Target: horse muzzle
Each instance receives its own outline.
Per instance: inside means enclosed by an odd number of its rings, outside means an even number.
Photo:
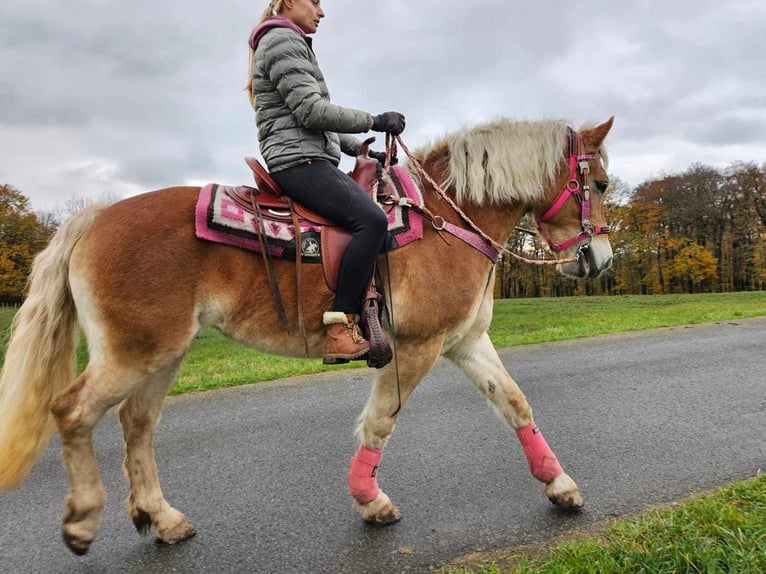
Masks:
[[[589,278],[596,278],[611,267],[613,260],[613,256],[611,247],[608,241],[597,241],[593,240],[587,245],[582,246],[577,249],[577,261],[559,265],[559,271],[564,275],[580,279]]]

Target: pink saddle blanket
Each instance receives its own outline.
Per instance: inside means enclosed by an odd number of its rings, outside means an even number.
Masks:
[[[228,191],[236,188],[211,183],[201,189],[196,207],[195,224],[196,236],[201,239],[233,246],[261,253],[262,248],[256,229],[259,224],[254,214],[232,199]],[[298,248],[303,262],[319,264],[322,260],[321,226],[307,221],[301,221],[301,245],[296,247],[296,234],[292,223],[284,221],[284,213],[280,214],[282,220],[276,218],[270,219],[268,209],[262,212],[267,245],[272,256],[295,261]],[[397,204],[387,211],[389,235],[388,250],[401,247],[421,238],[423,233],[422,215],[411,208]],[[389,182],[399,197],[410,199],[413,203],[422,204],[422,194],[407,171],[400,166],[393,166],[388,173]]]

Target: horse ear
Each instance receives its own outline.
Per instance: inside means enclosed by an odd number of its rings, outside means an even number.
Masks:
[[[583,134],[585,140],[586,140],[588,147],[599,149],[612,127],[614,120],[614,115],[605,122],[592,129],[586,130]]]

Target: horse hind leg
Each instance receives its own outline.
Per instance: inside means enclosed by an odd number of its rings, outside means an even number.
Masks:
[[[119,418],[122,426],[126,449],[124,468],[130,484],[130,493],[127,504],[129,514],[138,532],[144,535],[152,526],[158,541],[167,544],[174,544],[192,537],[197,532],[183,514],[169,505],[164,498],[160,485],[153,449],[153,440],[163,401],[177,374],[182,359],[179,359],[171,365],[158,371],[119,406]]]
[[[90,364],[83,373],[54,398],[51,404],[51,410],[56,420],[61,437],[63,461],[69,477],[70,488],[65,500],[63,527],[63,538],[68,547],[76,554],[81,555],[86,553],[96,536],[106,498],[106,493],[101,481],[93,448],[92,433],[94,427],[108,409],[120,402],[130,391],[129,379],[116,369],[109,370]]]
[[[575,508],[583,506],[583,502],[576,483],[563,469],[533,422],[532,410],[521,390],[504,367],[486,331],[477,338],[464,341],[449,351],[446,356],[460,367],[478,388],[490,401],[499,415],[515,430],[522,445],[533,476],[545,484],[545,494],[552,503],[565,508]]]

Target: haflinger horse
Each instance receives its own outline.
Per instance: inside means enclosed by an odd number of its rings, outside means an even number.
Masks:
[[[110,408],[117,405],[127,451],[124,466],[130,487],[127,512],[140,533],[153,528],[158,541],[172,545],[195,535],[195,528],[166,501],[160,486],[153,450],[154,435],[163,400],[174,381],[185,354],[202,327],[214,326],[230,338],[267,353],[305,357],[305,340],[281,327],[261,258],[246,250],[199,240],[194,233],[195,207],[200,187],[174,187],[131,197],[108,206],[89,206],[66,221],[34,263],[25,302],[15,316],[0,383],[0,493],[23,481],[55,430],[59,431],[70,488],[64,506],[63,535],[67,546],[78,555],[86,552],[96,536],[106,496],[93,452],[92,429]],[[348,475],[348,487],[364,520],[380,525],[398,521],[400,512],[378,486],[376,472],[401,407],[441,355],[459,366],[519,437],[533,476],[545,484],[545,494],[554,504],[574,508],[583,505],[577,485],[564,471],[533,421],[531,406],[503,365],[488,335],[493,309],[495,263],[468,242],[438,232],[447,225],[467,230],[467,218],[497,244],[505,244],[523,215],[535,215],[541,233],[559,260],[580,256],[558,266],[563,275],[594,278],[611,265],[612,251],[607,237],[603,198],[608,183],[603,143],[614,118],[576,133],[561,121],[521,122],[501,120],[455,132],[433,145],[416,151],[407,167],[420,163],[424,207],[436,216],[418,241],[390,253],[386,265],[380,265],[386,308],[394,311],[395,321],[386,323],[395,348],[395,360],[379,370],[357,429],[359,445]],[[303,302],[308,350],[311,357],[322,357],[324,336],[322,316],[334,297],[325,284],[320,266],[305,265],[302,285],[312,294]],[[276,260],[275,265],[287,313],[297,316],[296,263]],[[88,340],[89,364],[75,377],[74,354],[80,325]],[[435,190],[436,180],[444,184],[447,202]]]

